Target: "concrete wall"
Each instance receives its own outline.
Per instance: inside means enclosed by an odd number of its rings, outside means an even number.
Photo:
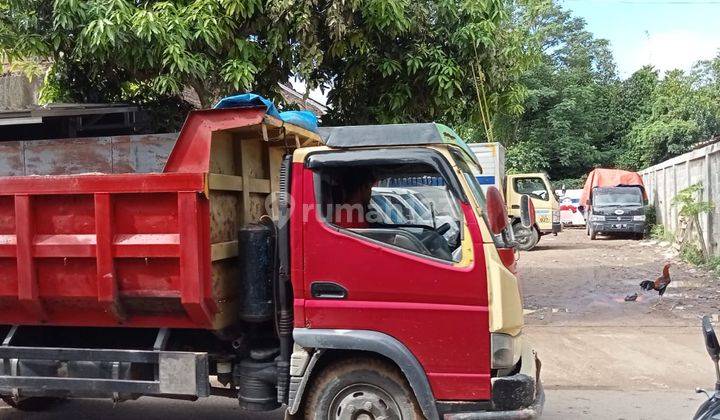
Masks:
[[[38,90],[42,82],[42,78],[36,78],[31,81],[26,76],[17,74],[0,75],[0,110],[14,110],[25,109],[37,104],[37,98]]]
[[[710,201],[715,203],[715,210],[708,214],[701,215],[700,220],[705,242],[711,254],[720,255],[720,143],[715,143],[663,162],[639,172],[642,176],[649,195],[650,203],[654,205],[657,211],[658,222],[671,231],[675,231],[677,227],[677,208],[670,205],[677,192],[693,184],[700,182],[703,186],[703,201]]]
[[[178,137],[178,133],[62,139],[0,142],[0,176],[49,175],[90,173],[134,173],[161,172]]]

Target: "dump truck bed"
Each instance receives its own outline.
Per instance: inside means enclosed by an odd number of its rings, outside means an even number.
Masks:
[[[317,145],[320,141],[316,135],[268,116],[262,108],[238,108],[192,112],[188,117],[162,173],[88,174],[0,177],[0,324],[25,325],[110,326],[222,329],[237,323],[238,278],[237,265],[237,232],[240,227],[255,222],[268,212],[264,205],[267,196],[278,189],[277,173],[283,155],[300,145]]]

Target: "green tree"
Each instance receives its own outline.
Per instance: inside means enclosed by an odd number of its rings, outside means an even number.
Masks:
[[[388,1],[331,2],[318,14],[317,37],[325,54],[310,80],[329,87],[328,99],[332,109],[325,120],[344,124],[441,120],[452,123],[473,120],[474,125],[479,125],[482,115],[493,121],[497,113],[517,113],[526,93],[518,80],[534,59],[532,45],[520,21],[530,18],[535,3],[524,2],[527,7],[500,0],[458,1],[454,0]],[[478,94],[485,105],[481,115],[478,104]]]
[[[299,42],[305,32],[303,11],[286,2],[267,2],[263,0],[194,0],[190,1],[114,0],[5,0],[0,7],[0,54],[9,60],[49,60],[52,64],[47,83],[50,87],[45,93],[48,100],[67,99],[81,101],[120,100],[137,96],[176,95],[189,86],[196,91],[203,106],[208,106],[219,96],[230,91],[253,89],[273,93],[277,81],[286,81],[296,67],[314,60],[320,55],[316,47]]]
[[[492,112],[518,112],[525,94],[518,80],[532,59],[531,49],[521,22],[533,8],[501,0],[425,0],[414,2],[407,0],[93,0],[5,0],[0,7],[0,55],[14,62],[47,60],[52,64],[43,92],[44,99],[82,101],[152,100],[179,94],[188,89],[195,90],[203,106],[210,106],[221,94],[252,90],[271,96],[277,92],[276,84],[297,76],[311,87],[326,86],[332,110],[326,121],[339,123],[444,120],[451,122],[477,115],[476,80],[480,80]],[[520,0],[523,5],[546,0]]]
[[[658,71],[651,66],[645,66],[635,72],[628,78],[620,83],[617,89],[617,95],[614,103],[615,123],[617,124],[614,129],[619,138],[624,137],[629,131],[634,123],[649,116],[652,110],[652,100],[656,89],[660,81]]]
[[[506,137],[509,165],[516,170],[546,170],[554,179],[569,178],[578,178],[594,166],[611,160],[612,120],[607,117],[613,101],[613,94],[618,82],[612,57],[607,41],[594,38],[585,28],[584,20],[574,17],[556,4],[547,10],[535,32],[540,36],[543,53],[541,62],[528,72],[523,79],[530,92],[524,104],[525,111],[515,124],[515,130]]]
[[[701,62],[688,74],[679,70],[669,71],[662,80],[657,82],[643,109],[624,138],[624,154],[617,160],[620,165],[633,169],[640,169],[688,151],[698,142],[706,140],[720,133],[720,86],[717,69],[720,68],[720,57],[713,60]]]

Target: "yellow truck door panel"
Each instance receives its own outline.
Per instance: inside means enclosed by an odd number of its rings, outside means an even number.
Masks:
[[[559,203],[553,191],[552,187],[546,174],[542,173],[529,173],[527,174],[515,174],[507,176],[506,191],[506,197],[508,208],[508,213],[514,217],[519,217],[519,209],[520,197],[524,194],[529,195],[532,200],[536,210],[536,219],[538,227],[541,233],[549,233],[554,232],[553,225],[559,225]]]

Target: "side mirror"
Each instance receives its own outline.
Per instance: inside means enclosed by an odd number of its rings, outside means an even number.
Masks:
[[[565,195],[567,191],[565,184],[563,184],[561,188],[562,195]]]
[[[713,327],[708,316],[704,316],[702,320],[702,328],[706,346],[707,351],[713,361],[718,362],[720,359],[720,345],[719,343]]]
[[[488,222],[490,231],[495,235],[501,234],[508,226],[508,219],[506,205],[501,193],[495,186],[490,186],[486,193],[487,221]]]
[[[534,226],[536,222],[535,217],[535,210],[534,205],[531,199],[528,195],[522,195],[520,199],[520,215],[521,223],[523,227],[528,228]]]

